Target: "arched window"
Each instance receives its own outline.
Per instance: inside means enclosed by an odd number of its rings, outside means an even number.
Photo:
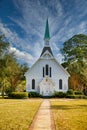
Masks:
[[[52,75],[52,70],[50,66],[50,78]]]
[[[44,66],[43,69],[43,78],[45,76],[44,71]]]
[[[32,89],[35,89],[35,79],[32,79]]]
[[[62,79],[60,79],[59,82],[59,89],[62,89]]]
[[[48,65],[46,65],[46,75],[48,75]]]

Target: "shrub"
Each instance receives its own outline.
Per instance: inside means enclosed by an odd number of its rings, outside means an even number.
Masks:
[[[67,98],[75,99],[75,95],[66,95],[66,99]]]
[[[11,88],[9,87],[7,87],[5,91],[6,95],[7,95],[12,92]]]
[[[78,99],[87,99],[87,96],[83,95],[75,95],[75,98]]]
[[[83,95],[67,95],[66,98],[77,99],[87,99],[87,96]]]
[[[74,91],[74,94],[77,95],[83,95],[83,92],[81,91]]]
[[[35,92],[29,92],[28,95],[29,98],[33,98],[32,97],[34,98],[37,97],[41,97],[43,96]]]
[[[15,99],[19,99],[28,98],[28,93],[26,92],[12,92],[8,94],[8,97]]]
[[[83,90],[84,95],[86,95],[87,97],[87,88]]]
[[[73,95],[74,93],[73,89],[69,89],[67,92],[67,95]]]
[[[66,97],[66,93],[62,92],[56,92],[56,90],[52,96],[53,97],[63,98]]]

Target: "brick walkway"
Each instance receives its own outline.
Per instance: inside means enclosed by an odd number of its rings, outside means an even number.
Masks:
[[[50,107],[50,101],[48,99],[44,99],[42,103],[36,116],[29,130],[55,130],[54,122],[52,117],[52,113]]]

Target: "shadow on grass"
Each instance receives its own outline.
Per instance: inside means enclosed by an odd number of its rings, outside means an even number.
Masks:
[[[85,109],[83,108],[87,109],[87,105],[77,105],[73,106],[61,105],[52,105],[51,108],[52,109],[64,110],[77,109]]]

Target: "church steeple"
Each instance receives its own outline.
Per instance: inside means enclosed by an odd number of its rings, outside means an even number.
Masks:
[[[44,53],[47,53],[45,52],[49,53],[50,53],[50,54],[53,58],[53,54],[49,44],[50,39],[49,26],[48,19],[47,17],[46,24],[45,32],[44,39],[44,43],[45,41],[44,48],[43,49],[40,57],[42,57]]]
[[[50,35],[49,30],[49,26],[48,19],[47,17],[45,30],[44,40],[45,42],[45,46],[49,46]]]

